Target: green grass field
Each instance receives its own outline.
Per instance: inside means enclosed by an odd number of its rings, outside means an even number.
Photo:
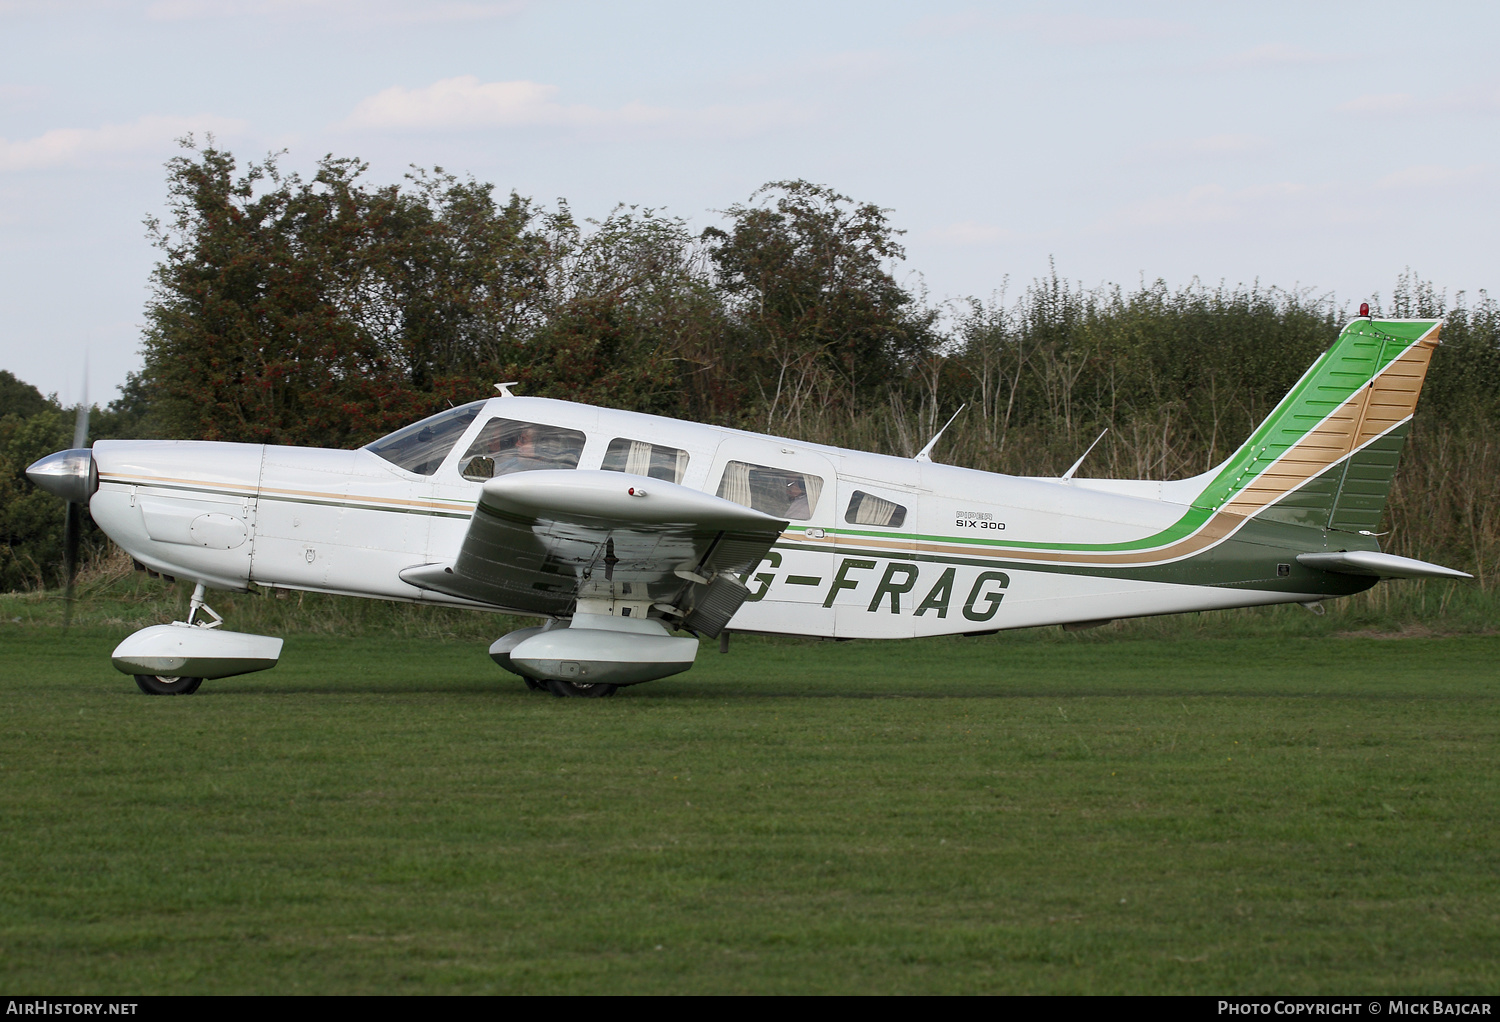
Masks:
[[[108,665],[108,650],[129,630],[83,615],[68,635],[7,597],[0,685],[0,982],[13,993],[862,992],[1493,992],[1500,977],[1500,700],[1500,636],[1386,639],[1273,634],[1061,636],[1054,631],[895,644],[736,640],[728,657],[705,648],[693,672],[595,702],[532,694],[487,661],[483,642],[393,634],[293,634],[275,671],[212,682],[191,698],[146,698]]]

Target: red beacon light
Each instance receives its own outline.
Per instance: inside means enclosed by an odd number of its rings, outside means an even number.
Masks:
[[[1370,308],[1369,303],[1361,303],[1359,315],[1364,318],[1368,318],[1370,315]]]

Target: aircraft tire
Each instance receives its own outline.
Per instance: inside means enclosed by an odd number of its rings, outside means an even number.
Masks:
[[[584,684],[558,680],[548,680],[545,684],[548,689],[555,696],[561,698],[571,697],[594,698],[606,698],[614,695],[617,689],[615,685],[602,683]]]
[[[195,677],[183,677],[144,675],[135,675],[134,679],[139,689],[146,695],[188,695],[196,692],[204,679]]]
[[[549,691],[546,684],[538,680],[531,677],[522,675],[522,679],[529,691]]]

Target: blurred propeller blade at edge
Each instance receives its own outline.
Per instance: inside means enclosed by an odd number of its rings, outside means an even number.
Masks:
[[[82,506],[73,500],[66,503],[64,545],[65,599],[64,628],[70,628],[74,602],[74,588],[81,542],[82,520]],[[88,400],[88,357],[86,351],[84,360],[82,398],[76,408],[73,450],[88,447],[88,428],[91,409]]]

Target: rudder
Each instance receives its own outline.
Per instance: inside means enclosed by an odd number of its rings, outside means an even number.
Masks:
[[[1368,532],[1377,527],[1441,327],[1441,320],[1375,320],[1360,318],[1349,323],[1329,350],[1311,367],[1244,444],[1220,469],[1193,503],[1197,507],[1350,532]]]

